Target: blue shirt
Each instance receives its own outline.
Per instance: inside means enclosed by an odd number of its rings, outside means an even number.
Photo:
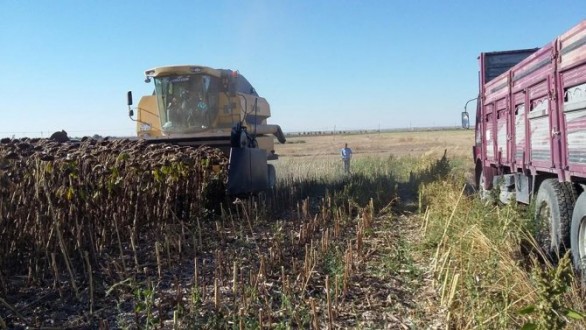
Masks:
[[[342,159],[347,160],[351,159],[352,155],[352,151],[351,149],[346,147],[341,149],[341,155]]]

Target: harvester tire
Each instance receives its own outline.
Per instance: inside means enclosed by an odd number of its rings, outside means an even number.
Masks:
[[[537,243],[549,257],[556,259],[563,254],[570,245],[570,225],[572,221],[572,215],[574,200],[574,195],[569,186],[559,182],[557,179],[551,178],[543,181],[540,186],[535,202],[534,217],[534,232]]]

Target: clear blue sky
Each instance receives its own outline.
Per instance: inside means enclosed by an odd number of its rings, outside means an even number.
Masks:
[[[457,125],[465,102],[477,95],[477,57],[479,52],[540,47],[579,22],[586,18],[586,0],[552,1],[390,1],[277,1],[273,0],[255,1],[195,1],[52,1],[0,0],[0,136],[46,136],[49,132],[64,129],[72,135],[133,135],[136,127],[127,117],[126,91],[132,90],[137,102],[140,95],[152,93],[152,84],[144,84],[144,70],[157,66],[179,64],[197,64],[240,71],[270,103],[273,115],[270,121],[279,124],[286,131],[394,128],[416,126]]]

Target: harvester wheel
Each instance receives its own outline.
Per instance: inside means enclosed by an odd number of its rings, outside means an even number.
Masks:
[[[562,254],[570,244],[569,240],[570,236],[570,226],[572,219],[572,213],[574,201],[574,196],[568,185],[561,183],[556,179],[551,178],[543,181],[540,186],[535,202],[534,225],[535,225],[534,232],[537,243],[548,256],[556,258]]]

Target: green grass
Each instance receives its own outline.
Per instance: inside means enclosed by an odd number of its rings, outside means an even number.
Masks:
[[[441,306],[447,310],[446,323],[452,328],[477,328],[481,329],[535,327],[542,329],[559,329],[568,325],[578,328],[584,327],[585,323],[567,317],[569,310],[585,310],[578,287],[571,274],[571,268],[566,260],[557,266],[549,264],[537,248],[530,233],[532,216],[526,207],[515,204],[496,206],[483,204],[474,196],[467,196],[464,192],[465,181],[463,177],[454,176],[451,180],[440,180],[424,186],[421,192],[425,211],[421,215],[423,223],[423,238],[421,252],[431,262]],[[556,294],[552,294],[552,285],[547,279],[557,278]],[[551,273],[567,275],[555,277]],[[542,306],[531,310],[530,306]],[[549,296],[542,293],[549,292]]]

